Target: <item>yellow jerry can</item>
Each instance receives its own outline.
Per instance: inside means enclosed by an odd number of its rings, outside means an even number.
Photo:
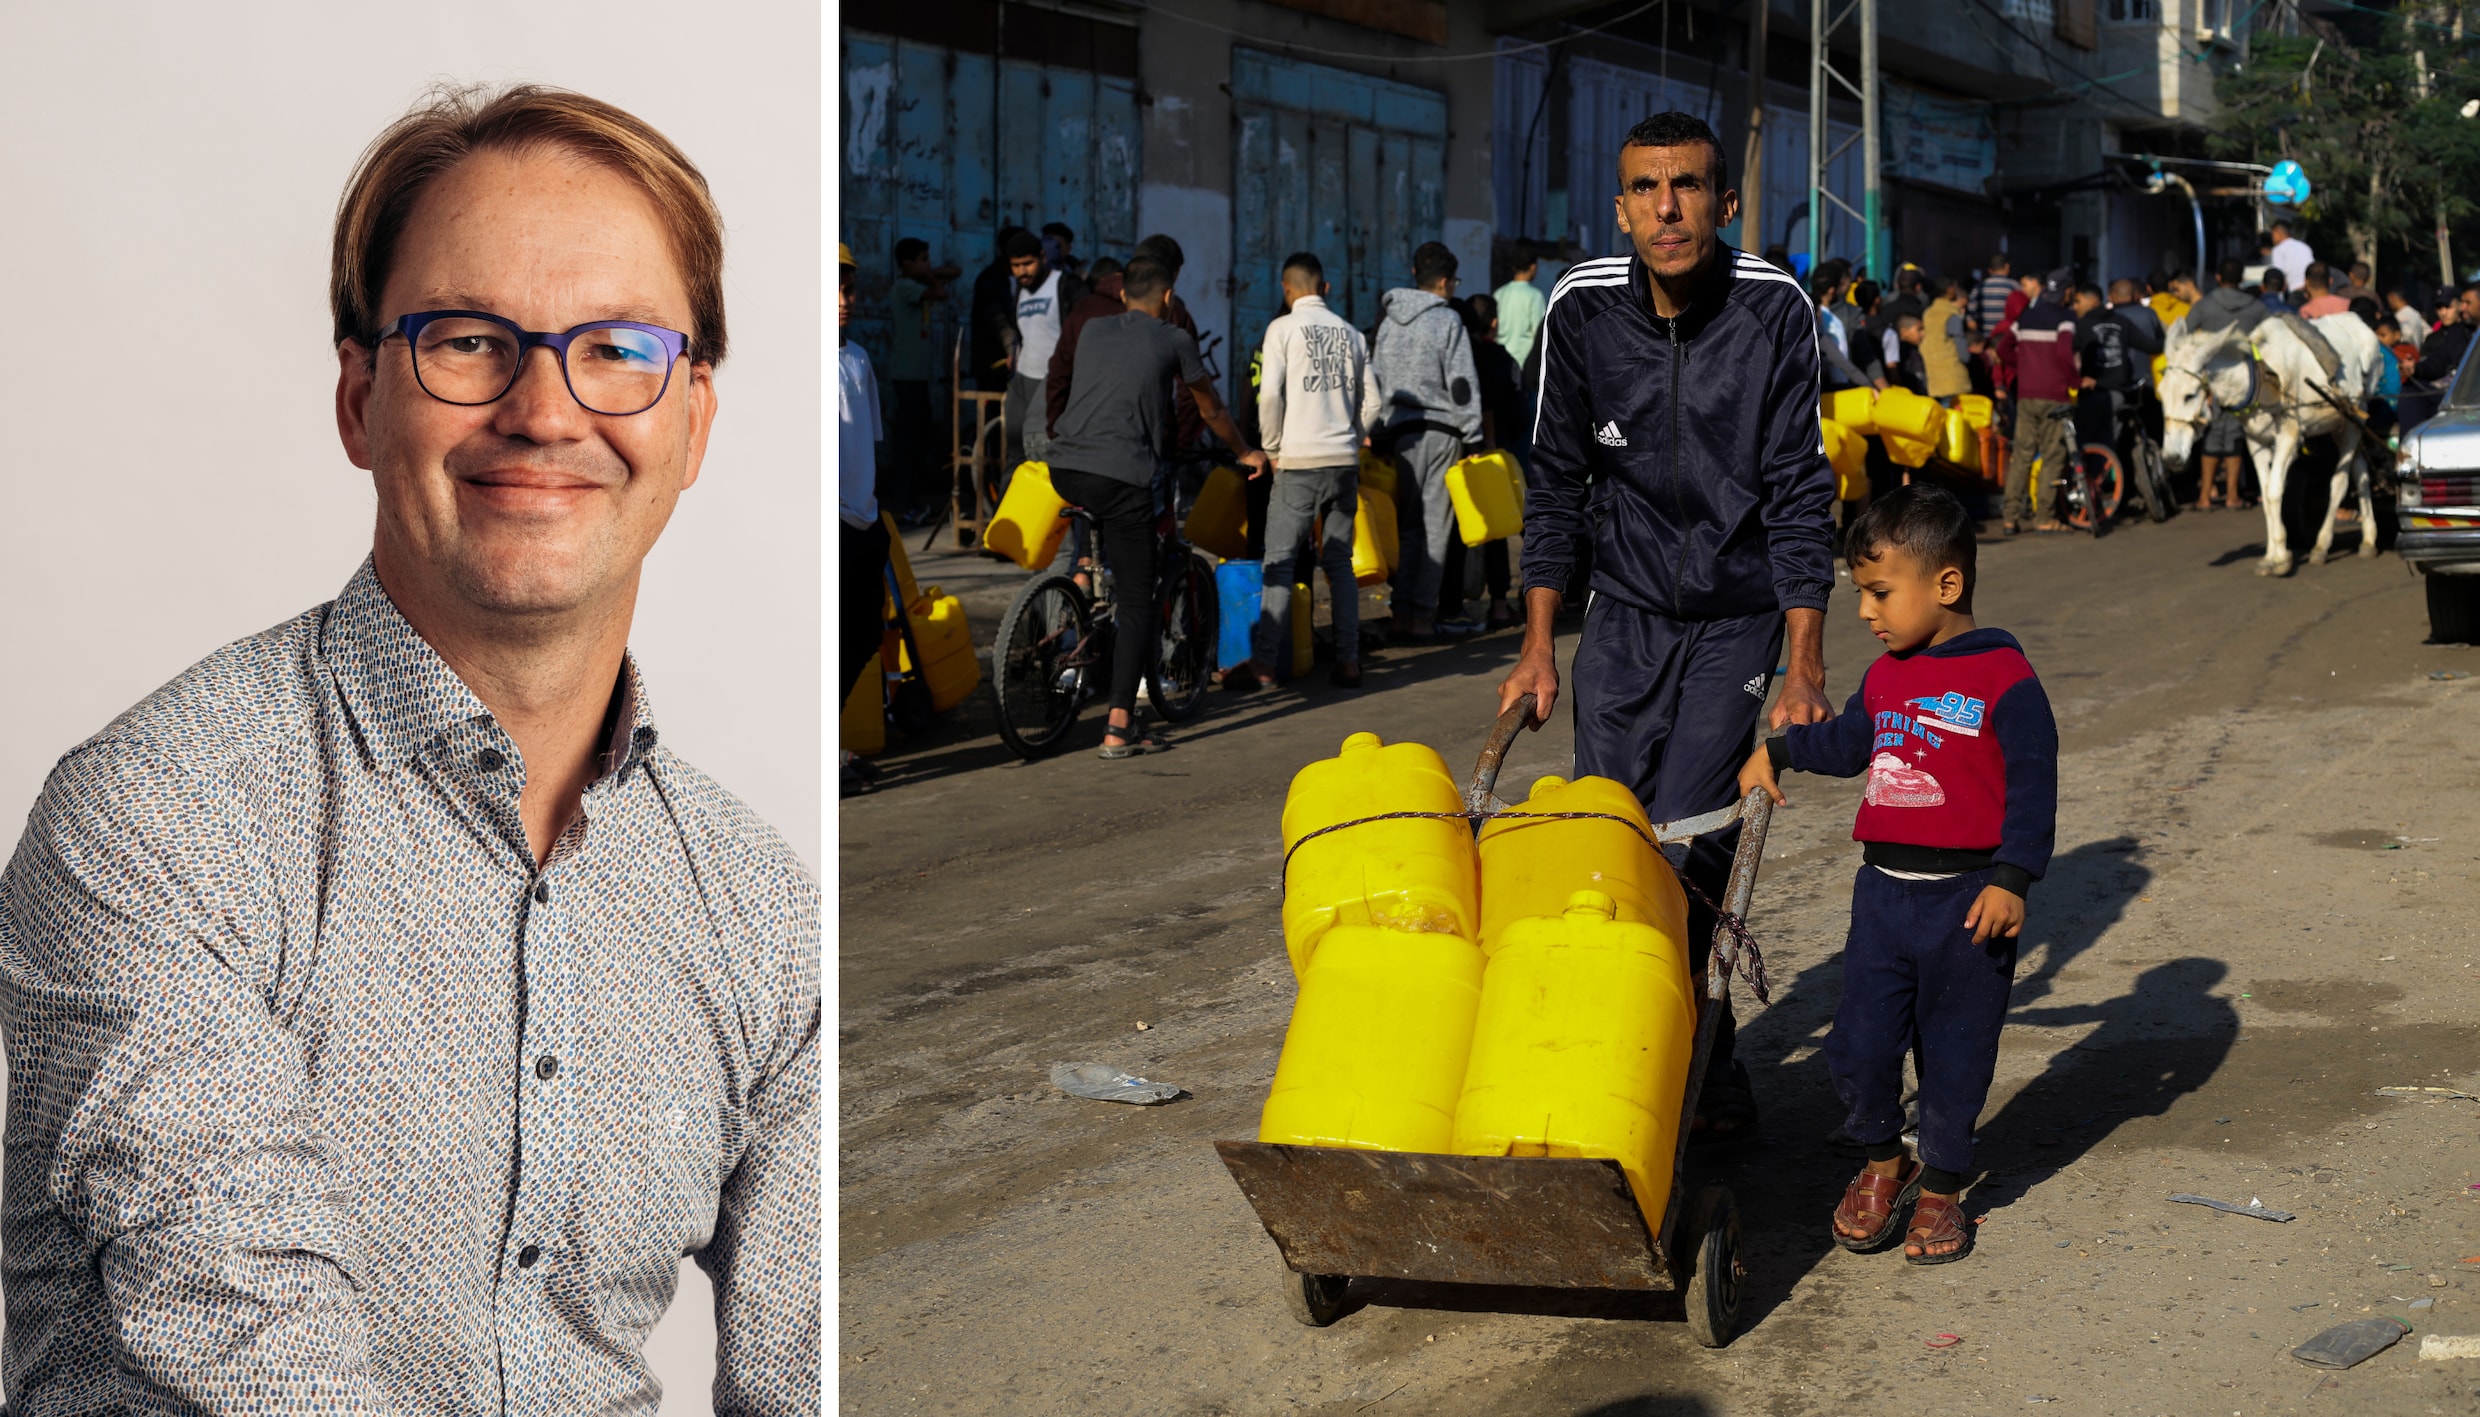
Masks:
[[[881,659],[874,656],[859,677],[844,704],[839,726],[839,742],[842,749],[863,756],[875,756],[887,746],[884,700],[885,686]]]
[[[1358,482],[1363,492],[1373,492],[1392,500],[1397,493],[1397,470],[1393,462],[1367,448],[1362,448],[1357,455]]]
[[[1823,416],[1841,424],[1855,433],[1865,437],[1877,431],[1874,410],[1876,390],[1865,387],[1839,389],[1825,395],[1823,401]]]
[[[1371,926],[1402,932],[1475,939],[1479,915],[1477,859],[1469,824],[1456,816],[1362,821],[1395,811],[1459,813],[1465,810],[1458,785],[1435,750],[1417,743],[1386,744],[1374,733],[1356,733],[1345,739],[1337,756],[1307,765],[1290,784],[1282,821],[1287,860],[1282,914],[1285,942],[1297,976],[1304,973],[1323,935],[1340,925]],[[1311,834],[1340,823],[1358,823],[1315,836]]]
[[[1353,569],[1357,585],[1369,585],[1384,581],[1395,570],[1400,550],[1397,529],[1396,503],[1391,493],[1374,493],[1365,484],[1360,490],[1357,501],[1353,549]]]
[[[1940,440],[1937,455],[1948,463],[1976,472],[1981,469],[1980,441],[1983,425],[1975,425],[1958,412],[1948,419]]]
[[[1449,468],[1444,478],[1456,515],[1461,539],[1468,548],[1512,536],[1522,529],[1522,508],[1514,462],[1506,452],[1493,450],[1460,460]]]
[[[1865,472],[1866,450],[1865,440],[1841,424],[1826,418],[1820,424],[1822,442],[1825,455],[1836,475],[1838,500],[1855,500],[1867,490]]]
[[[1343,924],[1326,933],[1304,972],[1258,1137],[1264,1142],[1434,1153],[1448,1152],[1483,983],[1483,956],[1466,937]]]
[[[1615,1158],[1620,1162],[1650,1230],[1659,1235],[1673,1182],[1672,1170],[1695,1031],[1696,1008],[1680,938],[1653,926],[1615,918],[1611,896],[1591,890],[1575,892],[1562,914],[1515,923],[1487,966],[1451,1143],[1457,1155]]]
[[[944,711],[964,701],[981,682],[980,663],[974,652],[969,628],[958,596],[944,594],[935,584],[911,603],[907,613],[914,641],[919,645],[924,662],[921,672],[935,710]],[[900,649],[899,666],[909,673],[915,668],[909,648]]]
[[[1899,465],[1916,468],[1924,465],[1940,446],[1949,419],[1947,410],[1935,401],[1900,387],[1891,387],[1878,394],[1874,412],[1876,427],[1890,460]]]
[[[1993,417],[1993,402],[1990,397],[1976,394],[1959,395],[1950,414],[1974,429],[1989,427]]]
[[[1578,890],[1597,890],[1615,899],[1620,920],[1685,934],[1686,898],[1670,865],[1638,831],[1650,832],[1650,822],[1632,790],[1611,779],[1590,776],[1571,782],[1553,775],[1537,779],[1527,800],[1508,809],[1509,813],[1601,813],[1582,819],[1533,818],[1504,814],[1487,819],[1476,842],[1481,874],[1479,945],[1494,956],[1513,923],[1528,917],[1558,917]]]
[[[1000,503],[983,532],[983,548],[1006,557],[1028,571],[1046,567],[1056,555],[1070,523],[1060,515],[1067,505],[1053,488],[1046,463],[1028,462],[1018,465]]]
[[[1192,544],[1224,560],[1247,559],[1247,507],[1246,478],[1236,469],[1219,465],[1209,473],[1182,528],[1185,538]]]

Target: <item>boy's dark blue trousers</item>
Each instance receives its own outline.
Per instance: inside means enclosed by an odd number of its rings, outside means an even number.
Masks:
[[[2002,937],[1976,947],[1964,921],[1993,872],[1972,871],[1940,881],[1907,881],[1863,864],[1854,883],[1851,925],[1844,952],[1841,999],[1825,1049],[1830,1075],[1847,1112],[1847,1134],[1866,1146],[1892,1141],[1903,1131],[1903,1061],[1918,1039],[1920,1078],[1919,1158],[1928,1166],[1967,1175],[1971,1169],[1973,1132],[1991,1084],[2019,943]]]

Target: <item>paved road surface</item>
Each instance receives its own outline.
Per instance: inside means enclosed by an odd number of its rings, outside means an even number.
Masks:
[[[2392,1084],[2479,1089],[2480,677],[2480,653],[2424,644],[2420,586],[2391,555],[2257,579],[2255,518],[2210,514],[2089,540],[2036,537],[1983,548],[1982,620],[2018,633],[2056,701],[2063,738],[2058,856],[2032,910],[1969,1212],[1984,1218],[1975,1257],[1940,1269],[1834,1250],[1825,1218],[1853,1162],[1822,1142],[1838,1118],[1818,1051],[1836,996],[1857,783],[1793,779],[1753,912],[1778,988],[1771,1008],[1743,1007],[1741,1047],[1767,1110],[1762,1140],[1695,1163],[1736,1190],[1748,1232],[1744,1333],[1722,1352],[1690,1341],[1675,1299],[1357,1283],[1351,1312],[1328,1331],[1300,1328],[1278,1302],[1275,1252],[1208,1145],[1253,1134],[1294,992],[1277,924],[1278,813],[1290,773],[1362,728],[1472,759],[1512,636],[1373,661],[1367,691],[1224,697],[1165,754],[1105,765],[1089,752],[1017,766],[986,732],[988,708],[887,758],[889,789],[840,809],[840,1404],[849,1413],[1805,1414],[1867,1407],[1927,1413],[2470,1413],[2480,1362],[2417,1362],[2414,1339],[2324,1384],[2285,1351],[2332,1322],[2396,1312],[2424,1332],[2480,1334],[2480,1102],[2377,1097]],[[1194,1099],[1148,1110],[1071,1100],[1047,1086],[1049,1064],[1091,1058],[1186,1086]],[[984,643],[1014,574],[962,557],[931,557],[920,574],[965,589]],[[1839,705],[1873,652],[1845,592],[1833,607],[1829,688]],[[1565,717],[1511,754],[1506,786],[1567,766]],[[2165,1202],[2181,1191],[2298,1211],[2283,1226]]]

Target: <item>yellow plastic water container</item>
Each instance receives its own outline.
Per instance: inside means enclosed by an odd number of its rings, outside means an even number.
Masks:
[[[1946,462],[1971,471],[1980,471],[1982,464],[1980,446],[1982,429],[1986,427],[1986,421],[1976,425],[1958,411],[1951,412],[1941,435],[1937,455]]]
[[[1993,402],[1990,397],[1976,394],[1959,395],[1950,415],[1975,429],[1989,427],[1993,417]]]
[[[1469,824],[1453,817],[1359,821],[1379,813],[1401,811],[1458,813],[1464,809],[1459,787],[1436,751],[1417,743],[1386,744],[1374,733],[1356,733],[1344,740],[1339,755],[1304,766],[1291,783],[1281,822],[1288,863],[1285,873],[1284,936],[1296,975],[1303,974],[1324,935],[1339,926],[1368,926],[1408,933],[1475,939],[1479,914],[1477,857]],[[1309,840],[1312,831],[1345,822],[1360,822]]]
[[[1517,922],[1488,964],[1450,1145],[1457,1155],[1615,1158],[1620,1162],[1649,1227],[1658,1235],[1674,1181],[1672,1171],[1695,1029],[1696,1007],[1679,935],[1615,917],[1615,904],[1606,893],[1576,891],[1560,915]]]
[[[983,546],[1030,571],[1046,567],[1056,555],[1070,523],[1060,515],[1068,504],[1054,490],[1046,463],[1028,462],[1018,465],[1000,503],[983,532]]]
[[[1839,500],[1854,500],[1866,490],[1865,471],[1866,448],[1864,439],[1838,422],[1821,419],[1821,437],[1825,454],[1837,477],[1837,495]]]
[[[1492,450],[1455,462],[1444,477],[1457,518],[1460,538],[1467,547],[1476,546],[1515,535],[1522,528],[1522,506],[1518,489],[1520,478],[1512,458],[1503,451]]]
[[[1590,776],[1570,782],[1555,775],[1537,779],[1527,800],[1509,809],[1512,813],[1599,812],[1599,817],[1560,820],[1499,815],[1485,822],[1476,844],[1481,874],[1479,945],[1495,956],[1513,923],[1529,917],[1559,917],[1576,891],[1595,890],[1614,898],[1621,921],[1655,926],[1677,937],[1685,934],[1686,898],[1670,865],[1637,830],[1650,831],[1650,822],[1632,790],[1611,779]]]
[[[839,744],[842,749],[863,756],[876,756],[886,748],[886,731],[884,701],[885,685],[881,661],[874,657],[856,682],[843,707],[839,728]]]
[[[1391,500],[1397,493],[1397,470],[1393,462],[1364,447],[1357,455],[1358,483],[1363,492],[1374,492]]]
[[[1841,424],[1853,432],[1864,437],[1876,433],[1875,408],[1876,390],[1865,387],[1839,389],[1824,396],[1823,416]]]
[[[1353,549],[1353,569],[1357,585],[1369,585],[1384,581],[1394,571],[1400,552],[1397,525],[1397,506],[1391,491],[1374,492],[1364,484],[1358,493]]]
[[[1905,467],[1921,467],[1939,450],[1949,418],[1946,409],[1931,399],[1897,386],[1880,392],[1875,405],[1876,428],[1891,461]]]
[[[1245,477],[1235,468],[1217,466],[1209,473],[1184,524],[1183,533],[1187,542],[1225,560],[1247,559],[1247,501]]]
[[[964,701],[981,682],[980,663],[974,651],[969,629],[959,597],[942,593],[941,588],[933,584],[908,607],[908,618],[923,658],[922,675],[935,710],[942,712]],[[899,649],[900,667],[909,672],[914,668],[909,647]]]
[[[1301,976],[1298,995],[1258,1137],[1265,1142],[1435,1153],[1448,1152],[1483,985],[1483,958],[1468,938],[1344,924],[1327,932]]]

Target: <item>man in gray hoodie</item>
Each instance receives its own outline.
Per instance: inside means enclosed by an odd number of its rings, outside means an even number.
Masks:
[[[1373,442],[1394,461],[1398,474],[1400,557],[1395,583],[1397,630],[1416,644],[1436,637],[1448,538],[1456,533],[1455,514],[1445,481],[1448,470],[1482,434],[1482,409],[1475,366],[1465,324],[1449,303],[1456,285],[1457,257],[1443,245],[1432,241],[1416,249],[1413,260],[1414,289],[1389,289],[1382,297],[1383,316],[1371,344],[1370,367],[1382,405],[1381,426],[1372,430]],[[1461,586],[1445,591],[1454,605],[1462,605]]]

